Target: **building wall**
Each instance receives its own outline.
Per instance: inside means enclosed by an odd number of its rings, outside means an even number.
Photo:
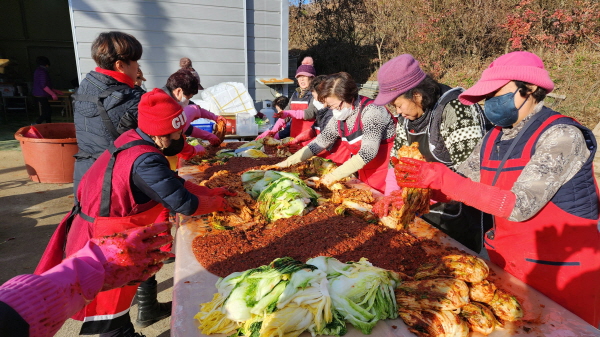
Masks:
[[[179,59],[184,56],[190,58],[201,77],[202,84],[205,88],[222,82],[230,81],[244,83],[255,100],[272,98],[267,88],[256,88],[255,77],[280,77],[282,72],[282,49],[287,63],[287,0],[281,0],[169,0],[138,1],[102,0],[69,0],[71,8],[71,18],[80,78],[96,66],[90,55],[91,44],[101,31],[120,30],[134,35],[141,43],[144,49],[140,64],[147,80],[146,88],[163,87],[168,76],[179,68]],[[285,2],[285,43],[282,42],[281,25],[282,2]]]
[[[288,56],[288,0],[246,0],[247,8],[248,51],[249,89],[252,96],[259,102],[265,99],[272,100],[280,88],[271,88],[255,80],[263,78],[287,78]]]

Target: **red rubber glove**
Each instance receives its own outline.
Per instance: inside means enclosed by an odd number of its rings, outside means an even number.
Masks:
[[[180,153],[177,154],[177,157],[182,159],[184,160],[188,160],[194,157],[195,151],[194,147],[186,142],[183,149]]]
[[[208,195],[215,196],[237,196],[237,193],[235,192],[229,191],[228,189],[221,187],[217,187],[219,188],[214,188],[210,189],[210,194]]]
[[[304,147],[300,144],[292,144],[288,143],[287,145],[286,143],[287,149],[288,147],[289,152],[293,154],[300,150],[300,149]]]
[[[442,163],[431,163],[410,158],[402,158],[398,159],[392,156],[391,160],[394,166],[397,182],[400,187],[421,188],[427,188],[438,190],[452,200],[459,201],[476,208],[486,213],[505,218],[509,217],[514,207],[516,201],[516,197],[511,191],[503,190],[497,187],[475,182],[456,173],[451,170]]]
[[[198,185],[190,181],[185,181],[184,186],[189,192],[197,196],[236,196],[237,194],[236,192],[232,192],[226,189],[221,187],[212,189],[207,187]]]
[[[102,261],[105,271],[105,275],[104,284],[102,290],[107,290],[121,287],[127,284],[139,283],[147,279],[159,271],[163,264],[162,262],[173,255],[169,253],[159,251],[160,247],[173,241],[173,237],[170,234],[159,236],[158,235],[169,230],[168,223],[159,223],[148,226],[134,228],[127,231],[99,238],[92,238],[90,241],[97,245],[101,249],[106,261]],[[78,257],[76,252],[72,257]]]
[[[184,182],[184,186],[188,191],[196,196],[199,200],[198,207],[193,215],[199,215],[222,211],[228,212],[232,212],[233,209],[226,201],[221,195],[215,194],[214,190],[203,186],[200,186],[188,181]],[[220,191],[215,192],[220,194]]]
[[[184,188],[185,188],[191,193],[197,196],[202,196],[211,195],[210,193],[211,189],[207,187],[198,185],[190,181],[185,180],[184,184]]]
[[[234,210],[227,202],[223,197],[219,196],[196,196],[199,200],[198,207],[193,215],[201,215],[210,213],[215,212],[233,212]]]
[[[303,131],[287,144],[298,144],[314,138],[317,136],[315,131],[311,128],[308,129]]]

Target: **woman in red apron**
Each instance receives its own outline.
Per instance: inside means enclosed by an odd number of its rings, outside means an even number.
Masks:
[[[358,172],[358,178],[379,191],[384,190],[390,151],[393,144],[395,132],[395,123],[393,117],[385,108],[374,105],[370,99],[358,95],[358,88],[351,76],[347,73],[341,72],[330,76],[319,86],[318,91],[319,100],[324,103],[332,110],[333,118],[313,141],[277,166],[284,167],[303,161],[334,145],[340,139],[339,151],[347,151],[349,157],[344,163],[331,173],[321,178],[321,182],[326,185],[330,185],[339,180]]]
[[[600,324],[600,237],[598,222],[600,217],[599,196],[592,165],[597,146],[595,138],[591,131],[574,120],[543,106],[543,97],[555,87],[539,57],[529,52],[513,52],[499,57],[484,72],[476,84],[458,97],[464,104],[474,104],[485,98],[485,114],[496,127],[487,134],[468,159],[457,170],[467,178],[450,171],[444,164],[422,162],[404,158],[396,165],[396,176],[400,186],[438,189],[450,199],[464,202],[494,216],[494,226],[485,235],[485,245],[491,261],[596,327]]]
[[[378,72],[378,80],[380,91],[375,101],[378,106],[393,105],[400,120],[396,128],[396,136],[390,157],[397,157],[398,150],[415,142],[419,143],[419,150],[427,162],[441,162],[453,170],[466,160],[485,133],[483,111],[479,105],[468,106],[459,102],[458,97],[465,89],[459,88],[451,88],[434,80],[421,69],[418,62],[409,54],[402,54],[385,63]],[[491,226],[491,216],[461,203],[455,201],[447,203],[437,202],[430,207],[430,212],[420,217],[478,254],[483,246],[483,235]],[[385,195],[389,196],[394,191],[400,189],[396,183],[393,168],[389,167],[386,179]]]
[[[294,127],[292,126],[292,136],[294,139],[287,144],[291,153],[294,153],[314,140],[321,132],[333,117],[332,111],[322,103],[318,101],[318,97],[317,88],[327,79],[327,75],[319,75],[312,80],[309,87],[312,95],[312,99],[305,110],[284,110],[274,115],[278,118],[292,118],[292,124],[297,120],[302,123],[313,124],[308,128],[306,128],[296,135],[294,133]],[[347,147],[340,147],[341,141],[339,138],[334,144],[317,155],[323,158],[331,160],[338,165],[342,165],[351,155]]]
[[[101,155],[84,176],[79,187],[77,197],[78,203],[71,212],[61,223],[54,234],[35,272],[40,274],[58,264],[64,256],[68,256],[80,249],[91,237],[111,234],[135,227],[151,224],[165,207],[173,211],[187,215],[202,214],[229,208],[222,196],[230,193],[224,189],[209,189],[184,181],[174,175],[164,155],[176,155],[183,147],[181,132],[185,124],[185,116],[180,105],[158,88],[142,96],[139,106],[138,129],[125,132]],[[73,318],[84,320],[80,334],[99,334],[103,336],[136,336],[129,314],[129,308],[138,287],[133,285],[102,292]],[[138,291],[138,301],[143,312],[138,318],[138,324],[145,326],[170,315],[170,303],[160,305],[156,300],[156,286],[155,282]]]

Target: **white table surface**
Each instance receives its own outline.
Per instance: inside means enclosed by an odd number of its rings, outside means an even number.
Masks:
[[[173,310],[171,320],[171,336],[178,337],[190,337],[205,336],[199,332],[197,322],[193,317],[199,310],[199,304],[211,301],[216,290],[215,284],[219,277],[210,273],[199,264],[194,255],[191,248],[192,242],[197,235],[193,223],[186,224],[184,220],[176,232],[175,246],[176,255],[173,294]],[[488,336],[494,337],[515,336],[529,337],[536,336],[563,337],[577,337],[600,336],[600,331],[498,267],[489,262],[487,263],[496,274],[495,282],[521,299],[525,314],[524,321],[514,323],[502,330],[496,330]],[[373,330],[372,336],[414,336],[400,319],[380,321]],[[460,244],[424,223],[420,223],[430,229],[420,230],[427,237],[433,237],[444,244],[455,246],[465,250]],[[348,332],[346,336],[353,337],[364,336],[361,332],[355,329],[348,322]],[[478,333],[471,333],[471,336],[484,336]],[[300,336],[307,337],[311,335],[305,332]],[[523,327],[530,328],[529,332],[524,331]]]

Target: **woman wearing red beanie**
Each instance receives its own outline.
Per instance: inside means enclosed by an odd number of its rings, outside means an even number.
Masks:
[[[463,202],[494,216],[494,226],[485,235],[484,242],[491,261],[596,327],[600,324],[600,269],[599,196],[592,165],[597,146],[595,138],[591,131],[573,119],[560,114],[544,106],[543,99],[555,87],[541,59],[532,53],[519,51],[506,54],[498,58],[485,70],[477,83],[458,97],[465,104],[474,104],[485,99],[484,113],[495,126],[481,141],[467,160],[454,172],[441,163],[429,163],[406,158],[395,160],[396,177],[399,185],[405,187],[430,188],[441,192],[439,196]]]
[[[108,235],[131,228],[151,224],[165,208],[186,215],[197,215],[230,209],[223,196],[234,194],[223,188],[210,189],[193,184],[178,177],[171,171],[165,155],[176,155],[183,147],[182,133],[186,120],[182,107],[171,97],[159,88],[142,95],[138,110],[138,128],[124,133],[98,159],[83,177],[77,195],[78,203],[72,212],[62,221],[52,238],[35,273],[40,274],[60,263],[64,253],[67,257],[81,248],[93,236]],[[80,334],[99,334],[103,336],[137,336],[129,317],[129,309],[137,288],[137,284],[99,293],[97,297],[73,318],[85,320]],[[170,314],[170,304],[159,304],[156,300],[156,283],[142,290],[144,296],[137,296],[140,307],[137,324],[144,327]]]

